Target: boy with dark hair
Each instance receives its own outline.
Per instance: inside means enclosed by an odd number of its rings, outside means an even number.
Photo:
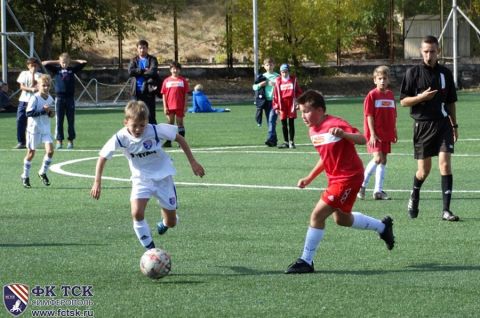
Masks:
[[[343,119],[327,114],[324,98],[318,91],[308,90],[297,99],[304,123],[309,127],[309,138],[321,157],[315,166],[307,176],[299,180],[297,186],[302,189],[309,185],[321,172],[325,171],[328,181],[328,186],[312,211],[310,218],[310,225],[307,232],[302,256],[289,266],[285,273],[290,274],[310,273],[314,271],[313,259],[324,234],[325,224],[327,218],[332,214],[336,224],[357,229],[376,231],[390,250],[394,248],[393,221],[388,215],[382,221],[358,212],[352,212],[352,208],[363,180],[363,164],[356,151],[355,144],[366,144],[366,139],[359,131]]]

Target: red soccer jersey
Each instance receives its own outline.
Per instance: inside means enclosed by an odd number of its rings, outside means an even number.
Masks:
[[[395,99],[392,91],[388,90],[382,92],[375,88],[370,91],[366,97],[364,103],[364,128],[365,136],[369,141],[371,134],[367,120],[367,116],[372,116],[374,120],[374,125],[375,133],[382,142],[392,142],[395,140],[396,118],[396,108]]]
[[[178,109],[181,110],[185,109],[185,105],[186,95],[189,91],[189,86],[187,80],[183,77],[179,75],[176,79],[169,75],[163,82],[161,90],[161,93],[166,100],[166,105],[169,110],[174,110]]]
[[[332,182],[344,181],[353,178],[359,178],[363,180],[363,176],[364,170],[362,162],[356,151],[354,143],[346,139],[333,136],[328,132],[330,128],[337,127],[348,133],[359,133],[358,129],[352,126],[344,120],[338,117],[327,115],[326,119],[320,124],[316,126],[310,127],[309,132],[310,138],[314,147],[315,147],[324,163],[325,172],[327,176],[329,184]]]
[[[303,93],[298,84],[295,76],[291,76],[285,81],[280,75],[276,80],[273,93],[273,105],[272,103],[274,109],[279,109],[282,113],[281,119],[292,118],[296,118],[297,116],[296,110],[294,104],[294,100]]]

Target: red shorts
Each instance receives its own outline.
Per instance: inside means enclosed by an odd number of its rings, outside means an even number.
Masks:
[[[371,147],[367,142],[367,151],[370,153],[376,153],[381,152],[386,154],[391,153],[391,142],[383,142],[377,141],[374,147]]]
[[[184,109],[168,109],[168,115],[173,114],[177,117],[181,118],[185,117],[185,113]]]
[[[356,178],[342,182],[335,182],[328,185],[328,187],[322,195],[322,199],[325,203],[333,208],[338,209],[346,213],[350,213],[356,200],[358,192],[362,184],[363,180],[363,176],[360,176],[360,178]]]

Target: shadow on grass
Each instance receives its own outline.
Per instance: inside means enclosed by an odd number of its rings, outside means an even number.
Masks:
[[[21,247],[50,247],[54,247],[73,246],[104,246],[108,244],[88,243],[44,243],[38,242],[40,243],[0,243],[0,248],[5,247]]]

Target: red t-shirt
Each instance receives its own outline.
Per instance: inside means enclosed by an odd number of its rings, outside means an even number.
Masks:
[[[295,76],[291,75],[286,81],[280,76],[276,78],[276,82],[274,87],[273,96],[273,103],[272,105],[274,109],[279,109],[282,113],[281,119],[292,118],[296,118],[297,116],[296,110],[294,106],[294,100],[303,93],[297,82]]]
[[[364,101],[364,126],[365,136],[369,141],[371,134],[367,120],[367,116],[372,116],[374,120],[374,125],[375,133],[382,142],[393,142],[395,139],[396,117],[396,107],[394,95],[391,90],[386,90],[383,92],[375,88],[369,92]]]
[[[168,76],[163,82],[161,90],[161,93],[166,100],[166,105],[169,110],[174,110],[178,109],[181,110],[185,109],[185,105],[186,95],[189,91],[189,86],[187,80],[181,76],[174,78],[172,76]]]
[[[309,128],[309,135],[313,145],[315,147],[323,161],[326,175],[329,183],[343,181],[353,178],[359,178],[363,180],[363,175],[364,171],[363,164],[356,151],[354,143],[346,139],[333,136],[328,132],[330,128],[338,127],[348,133],[359,133],[358,129],[352,126],[344,120],[338,117],[327,115],[327,117],[321,124]]]

